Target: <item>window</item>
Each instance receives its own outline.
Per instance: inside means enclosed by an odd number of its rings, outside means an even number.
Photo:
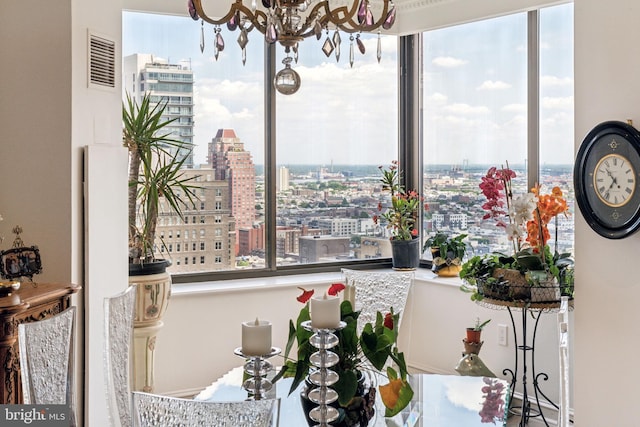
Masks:
[[[222,242],[218,241],[216,241],[215,244],[215,249],[217,250],[221,250],[222,248]],[[203,247],[202,248],[201,246],[201,250],[204,250]],[[201,243],[202,246],[205,244],[203,243]]]
[[[176,246],[176,252],[180,252],[181,248],[181,247],[180,243],[177,243]]]
[[[189,259],[190,258],[186,257],[184,259],[184,264],[187,265],[189,264]]]
[[[211,169],[199,172],[202,200],[185,213],[184,224],[198,224],[203,228],[191,230],[191,240],[214,236],[218,240],[206,250],[228,249],[230,257],[215,257],[216,270],[236,270],[236,263],[250,256],[254,266],[268,270],[307,263],[354,262],[390,257],[385,248],[388,230],[372,222],[379,202],[388,203],[380,194],[378,166],[397,159],[405,141],[399,141],[398,98],[398,64],[403,62],[397,36],[382,36],[382,57],[379,65],[375,57],[377,35],[361,35],[368,53],[356,57],[353,69],[349,65],[349,39],[343,35],[341,60],[327,59],[321,51],[326,33],[316,45],[311,37],[303,42],[296,71],[301,74],[302,86],[297,95],[275,97],[276,118],[267,124],[264,119],[264,81],[273,71],[265,68],[263,35],[250,32],[246,67],[241,66],[241,52],[233,42],[238,34],[221,29],[228,47],[216,62],[204,61],[212,55],[210,36],[205,41],[205,54],[199,52],[200,26],[188,17],[123,12],[123,56],[147,52],[158,58],[198,58],[185,64],[168,64],[145,70],[157,76],[146,87],[167,99],[178,99],[174,116],[181,115],[176,130],[194,140],[194,165],[205,164],[211,159]],[[508,162],[524,179],[529,162],[538,166],[540,183],[559,182],[564,190],[572,181],[569,173],[558,173],[557,168],[572,164],[573,143],[572,104],[573,71],[572,66],[573,4],[540,9],[540,79],[540,142],[528,140],[528,120],[527,13],[520,13],[423,32],[422,52],[414,52],[421,60],[424,104],[408,106],[422,112],[422,159],[409,159],[417,167],[422,160],[423,176],[419,185],[430,206],[421,223],[424,237],[435,229],[469,233],[478,251],[503,248],[506,241],[477,224],[477,186],[479,176],[489,166]],[[209,153],[209,145],[219,131],[226,144],[239,144],[226,155]],[[175,73],[171,66],[194,67],[187,81],[160,81]],[[271,165],[265,162],[265,135],[276,136],[266,148],[277,154]],[[567,245],[573,245],[573,223],[561,224]],[[275,72],[282,68],[283,48],[275,46]],[[128,72],[123,77],[125,88],[145,73]],[[540,147],[540,159],[527,159],[531,143]],[[203,221],[202,211],[208,206],[216,211],[212,222]],[[277,188],[272,201],[264,197],[271,185]],[[178,94],[170,90],[187,89],[190,84],[194,90]],[[168,215],[163,227],[179,220]],[[516,182],[523,190],[530,184],[523,180]],[[205,38],[213,28],[205,24]],[[212,205],[205,205],[205,198],[214,198]]]
[[[205,264],[205,256],[201,256],[200,259],[200,264]]]
[[[527,50],[528,13],[521,13],[425,32],[423,60],[424,100],[424,164],[423,193],[429,208],[424,214],[423,236],[439,230],[452,234],[466,233],[476,255],[496,251],[511,253],[511,244],[503,230],[481,220],[485,212],[481,208],[484,201],[478,185],[490,166],[501,167],[507,162],[517,175],[513,183],[515,193],[524,193],[536,183],[528,181],[527,169],[531,165],[541,165],[536,180],[542,184],[544,192],[550,192],[553,185],[559,185],[568,197],[573,212],[572,173],[573,160],[572,47],[572,4],[567,4],[540,10],[540,77],[528,70],[528,59],[538,54]],[[528,79],[539,79],[540,97],[534,102],[527,98]],[[559,239],[573,245],[573,222],[561,225],[564,229]],[[540,104],[540,122],[533,123],[528,111]],[[527,126],[537,127],[540,132],[540,142],[529,137]],[[531,158],[529,148],[540,145],[540,158]]]

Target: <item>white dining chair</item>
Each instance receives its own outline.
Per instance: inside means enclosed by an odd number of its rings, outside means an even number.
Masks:
[[[359,311],[358,324],[359,334],[367,322],[375,323],[377,312],[386,313],[393,307],[395,313],[399,313],[399,324],[407,302],[408,295],[414,279],[414,272],[361,271],[342,268],[342,273],[345,284],[345,298],[349,300],[351,294],[355,302],[354,310]]]
[[[130,359],[136,294],[134,286],[129,286],[125,291],[104,299],[104,361],[107,401],[111,426],[131,427],[131,387],[130,383],[131,373]]]
[[[67,405],[70,411],[71,425],[75,425],[75,406],[73,390],[74,384],[74,366],[73,345],[76,307],[72,306],[54,316],[37,321],[18,324],[18,331],[19,353],[23,398],[25,404],[54,404]]]
[[[279,415],[280,399],[249,400],[230,402],[214,402],[193,400],[135,391],[132,394],[132,402],[134,425],[140,427],[160,426],[165,427],[192,426],[230,427],[277,427],[279,423]]]

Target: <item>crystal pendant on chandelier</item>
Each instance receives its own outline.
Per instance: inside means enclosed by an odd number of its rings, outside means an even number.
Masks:
[[[359,6],[357,15],[358,21],[358,23],[362,25],[366,18],[368,7],[368,0],[361,0],[361,2]]]
[[[381,35],[380,31],[378,31],[377,48],[377,60],[379,64],[380,62],[382,53],[381,40]]]
[[[220,33],[221,29],[219,27],[215,29],[215,32],[214,54],[215,59],[217,60],[219,56],[219,53],[224,50],[225,44],[222,36]]]
[[[338,62],[340,58],[340,50],[341,38],[339,33],[337,29],[334,33],[333,38],[333,44],[335,47],[335,53],[336,61]]]
[[[354,36],[352,35],[350,35],[350,47],[349,58],[350,66],[352,69],[354,62]]]
[[[386,18],[383,24],[382,25],[383,29],[388,30],[394,25],[396,17],[396,9],[395,5],[392,4],[392,6],[388,13]]]
[[[202,21],[201,29],[200,46],[201,53],[205,52],[204,51],[205,45],[204,26],[204,21]]]
[[[193,0],[188,0],[188,10],[189,14],[193,20],[199,20],[199,16],[195,7],[193,3]]]
[[[246,63],[246,47],[248,43],[248,36],[247,32],[245,28],[241,28],[240,34],[237,40],[238,43],[241,48],[243,67]]]
[[[335,47],[332,40],[331,39],[327,33],[327,37],[322,47],[322,51],[324,52],[327,57],[330,57],[335,48]]]
[[[298,91],[300,87],[301,81],[300,77],[297,72],[292,69],[291,66],[292,58],[287,57],[281,61],[285,64],[285,68],[279,71],[276,75],[274,79],[274,86],[276,90],[282,94],[287,95],[291,95]]]

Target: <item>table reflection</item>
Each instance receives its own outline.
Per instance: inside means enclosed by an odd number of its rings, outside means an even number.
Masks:
[[[392,418],[384,418],[384,406],[377,396],[376,415],[370,423],[369,427],[450,427],[454,426],[469,427],[495,425],[506,425],[506,415],[509,399],[509,383],[502,379],[453,375],[413,374],[409,377],[415,394],[412,402],[404,411]],[[276,382],[272,390],[266,394],[266,398],[281,397],[280,414],[280,427],[302,427],[307,425],[300,401],[300,388],[289,395],[292,378],[285,378]],[[243,368],[234,368],[197,395],[195,400],[224,401],[244,400],[249,396],[242,387],[243,377]],[[384,378],[380,377],[378,385],[383,384]]]

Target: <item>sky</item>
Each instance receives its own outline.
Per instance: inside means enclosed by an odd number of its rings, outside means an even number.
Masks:
[[[526,155],[526,13],[508,16],[424,33],[424,151],[429,163],[469,163],[522,162]],[[367,53],[363,56],[356,50],[354,66],[349,67],[349,34],[342,34],[340,62],[321,53],[322,44],[331,33],[318,40],[309,37],[300,44],[300,58],[293,68],[302,78],[302,87],[294,96],[277,95],[277,164],[386,164],[397,156],[397,39],[393,36],[382,37],[382,58],[379,64],[376,58],[377,35],[363,35]],[[150,53],[174,63],[183,60],[189,61],[194,71],[195,163],[205,163],[207,145],[219,128],[233,128],[258,165],[264,163],[263,52],[263,36],[255,31],[250,35],[246,66],[242,65],[240,49],[236,42],[239,33],[222,28],[225,47],[216,62],[213,56],[213,27],[205,24],[205,53],[200,53],[201,24],[189,18],[124,12],[123,17],[123,54]],[[573,164],[573,127],[572,8],[570,4],[543,10],[541,17],[541,155],[543,163]],[[278,47],[276,69],[282,69],[283,49]]]

